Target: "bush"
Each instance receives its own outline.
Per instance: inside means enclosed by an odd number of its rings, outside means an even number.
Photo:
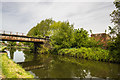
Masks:
[[[75,49],[77,48],[67,49],[60,49],[58,52],[58,54],[62,55],[73,56],[74,57],[87,59],[91,60],[95,60],[99,61],[97,60],[102,61],[109,61],[109,58],[111,60],[109,56],[109,52],[110,51],[99,48],[92,48],[80,47],[82,48],[79,48]]]

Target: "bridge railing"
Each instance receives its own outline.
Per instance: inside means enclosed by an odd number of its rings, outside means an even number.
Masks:
[[[26,36],[26,33],[19,32],[15,32],[11,31],[13,32],[10,31],[0,30],[0,34],[4,34],[15,35],[19,35]]]
[[[44,43],[45,40],[49,41],[49,38],[47,36],[44,38],[40,38],[36,37],[26,36],[25,33],[19,33],[21,32],[17,33],[19,32],[13,32],[0,30],[0,34],[3,34],[0,36],[2,39],[3,40],[15,40],[28,41],[33,41],[38,42],[43,41]]]

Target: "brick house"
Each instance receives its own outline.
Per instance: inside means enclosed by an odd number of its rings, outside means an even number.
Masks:
[[[103,44],[103,48],[104,46],[106,49],[107,43],[111,38],[108,34],[104,33],[99,33],[97,34],[91,34],[91,37],[95,38],[96,41],[100,41],[100,44]]]

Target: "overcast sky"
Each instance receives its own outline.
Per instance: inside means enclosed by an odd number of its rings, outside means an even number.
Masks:
[[[106,29],[108,30],[108,26],[111,25],[112,25],[110,19],[111,19],[110,14],[115,8],[114,3],[113,5],[113,0],[106,0],[106,2],[104,2],[105,0],[67,0],[29,0],[2,0],[2,1],[0,4],[0,12],[1,10],[0,17],[0,25],[2,30],[10,31],[27,33],[29,30],[42,20],[46,19],[47,18],[51,18],[56,21],[68,21],[71,23],[69,24],[74,24],[74,28],[83,28],[87,30],[88,32],[90,29],[94,32],[92,33],[100,33],[105,32],[105,28]]]

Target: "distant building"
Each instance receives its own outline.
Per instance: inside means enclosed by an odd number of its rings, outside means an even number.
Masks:
[[[108,34],[104,33],[99,33],[97,34],[91,34],[91,37],[94,37],[96,41],[100,41],[100,44],[103,44],[103,47],[106,47],[107,45],[107,43],[111,38]]]

